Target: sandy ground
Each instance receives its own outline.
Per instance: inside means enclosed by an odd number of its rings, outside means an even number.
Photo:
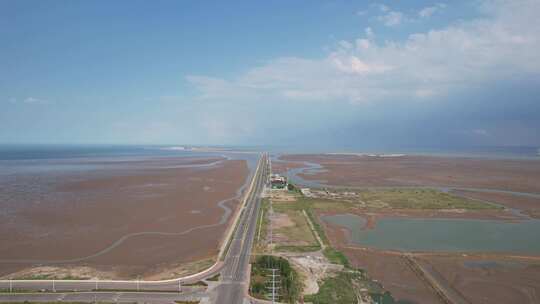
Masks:
[[[306,254],[290,253],[283,255],[292,263],[296,270],[301,274],[304,287],[302,294],[306,295],[318,293],[319,288],[319,282],[322,282],[325,278],[334,276],[342,270],[344,266],[329,263],[329,262],[320,251]]]
[[[473,158],[434,157],[428,156],[380,157],[351,155],[284,155],[279,158],[288,161],[306,161],[321,164],[326,171],[313,174],[300,174],[301,177],[307,180],[324,180],[331,185],[358,187],[402,186],[441,186],[496,189],[521,192],[540,193],[540,161],[532,160],[497,160]]]
[[[243,185],[248,174],[246,161],[215,159],[197,160],[169,159],[152,160],[138,164],[138,169],[104,174],[90,174],[86,176],[64,176],[52,180],[51,198],[44,196],[33,196],[27,201],[0,201],[0,209],[7,208],[13,212],[0,215],[0,276],[40,265],[71,267],[88,267],[103,275],[114,278],[132,278],[138,275],[156,277],[170,266],[209,258],[215,255],[226,224],[190,231],[197,226],[218,224],[226,211],[216,203],[235,197],[239,188]],[[214,166],[185,167],[186,164],[209,164],[217,161],[221,162]],[[115,246],[110,246],[128,235],[141,232],[149,233],[126,238]],[[232,199],[223,204],[231,208],[236,206],[238,200]],[[111,249],[93,257],[86,258],[107,248]],[[2,205],[9,203],[17,208]]]

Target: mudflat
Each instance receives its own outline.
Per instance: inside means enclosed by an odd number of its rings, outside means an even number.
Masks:
[[[469,256],[427,256],[416,258],[423,267],[439,274],[442,283],[459,292],[472,303],[491,303],[495,304],[512,303],[540,303],[540,259],[525,259],[502,257],[490,257],[492,258]]]
[[[503,193],[484,192],[456,190],[452,192],[458,195],[475,199],[480,200],[492,202],[502,205],[508,208],[519,209],[524,213],[534,218],[540,219],[540,197],[533,197]]]
[[[298,175],[305,180],[324,180],[325,184],[332,185],[356,187],[393,187],[397,186],[450,187],[476,188],[535,193],[540,193],[540,161],[534,160],[489,159],[454,157],[422,156],[402,156],[388,157],[360,155],[318,154],[281,155],[280,160],[291,162],[308,162],[320,164],[324,169],[308,173],[304,172]]]
[[[83,173],[75,171],[64,174],[49,173],[40,175],[22,174],[11,179],[1,191],[4,199],[0,201],[0,210],[6,210],[0,214],[0,275],[5,275],[41,265],[68,267],[86,266],[105,273],[110,278],[157,277],[171,265],[175,266],[215,256],[230,216],[240,198],[240,190],[246,182],[249,171],[245,160],[230,160],[223,158],[178,158],[141,160],[134,162],[120,162],[113,166],[97,162],[91,164],[97,169]]]

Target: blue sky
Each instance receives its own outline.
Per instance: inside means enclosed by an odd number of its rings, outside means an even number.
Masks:
[[[0,0],[0,143],[59,143],[292,145],[371,148],[540,145],[540,4],[539,0],[413,1],[221,1],[48,1]]]

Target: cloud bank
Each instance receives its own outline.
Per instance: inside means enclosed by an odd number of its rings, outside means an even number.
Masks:
[[[429,98],[449,94],[458,89],[465,87],[487,85],[491,82],[516,76],[540,73],[540,57],[538,53],[540,46],[540,1],[532,0],[515,1],[486,1],[479,7],[484,17],[464,22],[457,22],[444,28],[409,35],[404,41],[379,41],[371,28],[366,29],[364,35],[353,41],[342,41],[323,59],[312,59],[293,57],[277,58],[264,65],[253,68],[233,79],[228,80],[206,76],[188,76],[187,80],[200,90],[200,99],[232,100],[245,99],[255,100],[273,98],[308,101],[344,101],[352,103],[379,102],[389,99],[406,101]],[[432,14],[432,10],[423,12],[426,16]]]
[[[540,15],[540,1],[534,0],[504,1],[494,0],[481,2],[478,6],[478,17],[472,20],[456,21],[444,27],[411,34],[401,40],[382,40],[372,28],[367,28],[356,39],[339,41],[323,58],[282,57],[273,59],[262,65],[254,67],[230,79],[218,78],[205,75],[189,75],[186,80],[200,92],[195,99],[213,104],[223,103],[245,107],[255,104],[262,108],[272,103],[294,107],[307,113],[291,118],[288,122],[313,119],[328,108],[328,103],[334,106],[326,121],[338,120],[347,117],[348,127],[365,130],[393,118],[392,107],[410,111],[410,117],[429,115],[420,119],[403,122],[404,126],[422,129],[418,122],[440,125],[438,131],[457,136],[472,135],[474,140],[490,140],[489,144],[506,143],[497,133],[508,137],[512,130],[526,134],[528,142],[540,142],[540,138],[530,135],[538,125],[529,119],[519,120],[519,110],[530,106],[530,101],[517,105],[521,102],[510,97],[503,99],[490,93],[502,83],[519,83],[523,79],[537,82],[540,77]],[[419,10],[418,17],[428,18],[447,6],[439,4]],[[462,114],[446,117],[447,121],[440,122],[433,118],[438,112],[447,110]],[[461,119],[469,119],[463,129],[451,123]],[[438,108],[433,105],[450,101],[456,103],[455,107],[445,104]],[[359,114],[353,117],[344,111],[355,111],[350,107],[356,107]],[[509,144],[524,144],[515,135]],[[475,114],[470,117],[466,110],[469,106],[474,107]],[[259,117],[258,126],[271,119],[267,117]],[[385,6],[379,10],[388,14],[393,10]],[[226,118],[220,117],[220,126],[226,125]],[[230,124],[241,118],[233,115]],[[486,96],[494,97],[494,102],[486,101]],[[369,116],[365,115],[368,109],[374,112]],[[482,120],[475,116],[491,116]],[[489,114],[483,114],[477,109],[486,110]],[[284,118],[277,117],[277,121],[288,121]],[[509,108],[515,107],[515,111],[504,111]],[[378,122],[372,117],[381,117]],[[428,115],[422,106],[430,111]]]

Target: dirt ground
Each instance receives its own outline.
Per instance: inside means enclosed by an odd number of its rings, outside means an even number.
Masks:
[[[328,184],[333,185],[357,187],[407,186],[440,186],[478,188],[484,188],[533,193],[540,193],[540,161],[532,160],[497,160],[487,159],[419,156],[383,157],[360,155],[351,155],[325,154],[299,155],[284,155],[279,158],[286,161],[306,161],[320,164],[327,170],[313,174],[300,174],[301,177],[307,180],[326,180]]]
[[[291,246],[303,246],[316,245],[317,243],[305,218],[301,211],[295,210],[285,210],[287,211],[276,212],[269,218],[272,224],[273,234],[273,240],[276,245]]]
[[[112,278],[131,278],[139,275],[155,278],[170,266],[210,258],[216,254],[226,223],[218,225],[225,211],[217,203],[223,200],[226,207],[234,208],[238,202],[237,191],[246,181],[248,170],[246,161],[217,159],[191,160],[169,158],[161,160],[138,161],[136,170],[128,170],[80,175],[54,176],[49,179],[52,188],[44,195],[28,195],[29,200],[9,201],[0,201],[0,207],[13,211],[0,214],[0,276],[41,265],[52,265],[56,267],[86,267],[95,269],[95,273]],[[209,164],[217,162],[218,164],[203,166],[185,166],[196,164]],[[202,229],[192,229],[204,225],[215,225]],[[13,209],[5,204],[17,205]],[[11,196],[17,198],[18,192]]]
[[[343,266],[330,263],[321,252],[314,252],[307,254],[298,254],[290,253],[285,255],[302,277],[302,281],[304,285],[304,288],[302,292],[303,295],[316,294],[319,289],[319,283],[323,281],[325,278],[334,276],[343,269]]]

